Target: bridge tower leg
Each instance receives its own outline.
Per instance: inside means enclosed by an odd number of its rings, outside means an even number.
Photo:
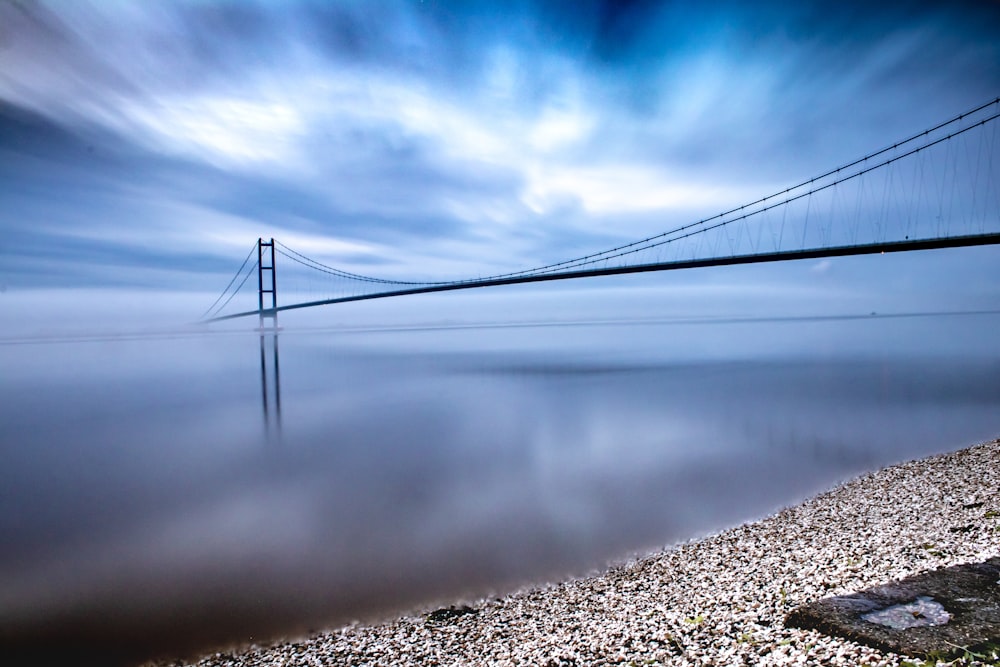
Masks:
[[[277,310],[275,259],[275,245],[273,237],[266,243],[263,238],[259,238],[257,246],[258,252],[258,279],[259,287],[258,291],[259,317],[260,329],[264,330],[264,317],[271,318],[271,328],[277,330]],[[265,310],[265,297],[268,293],[270,297],[270,307]]]

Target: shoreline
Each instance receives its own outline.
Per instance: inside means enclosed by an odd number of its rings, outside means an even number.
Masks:
[[[852,592],[936,568],[1000,556],[1000,438],[941,455],[895,465],[861,476],[767,517],[609,568],[597,575],[517,592],[498,599],[484,599],[436,615],[429,609],[376,624],[358,623],[298,639],[207,655],[193,663],[161,662],[202,667],[274,665],[584,665],[615,664],[682,665],[899,664],[906,658],[818,633],[784,627],[784,617],[800,604]]]

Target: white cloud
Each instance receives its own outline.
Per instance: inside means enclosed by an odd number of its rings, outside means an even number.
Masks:
[[[539,167],[532,170],[530,184],[525,199],[534,210],[541,212],[547,210],[551,204],[572,195],[590,214],[603,215],[618,213],[647,212],[657,210],[702,210],[713,212],[756,197],[762,194],[757,187],[737,187],[724,183],[706,183],[682,179],[657,166],[623,163],[597,166],[569,166]]]
[[[349,242],[334,238],[328,235],[315,235],[283,230],[279,241],[308,256],[319,259],[342,256],[346,254],[357,255],[363,254],[375,256],[382,256],[387,249],[376,244],[368,243]]]
[[[295,159],[296,140],[306,129],[302,117],[294,107],[283,101],[250,98],[205,96],[201,97],[167,97],[146,105],[133,101],[121,110],[124,117],[145,132],[147,141],[168,152],[187,153],[219,166],[238,166],[259,163],[285,164]]]
[[[593,119],[577,110],[557,110],[549,109],[535,122],[528,135],[529,145],[537,151],[544,153],[578,144],[589,138],[595,124]]]

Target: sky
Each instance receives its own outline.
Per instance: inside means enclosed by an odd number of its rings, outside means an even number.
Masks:
[[[1000,2],[878,3],[578,1],[447,2],[430,0],[307,2],[181,0],[168,2],[2,0],[0,15],[0,297],[17,304],[60,303],[83,289],[135,296],[153,291],[189,295],[192,314],[211,304],[258,236],[277,238],[290,247],[346,271],[396,278],[452,279],[519,269],[601,250],[758,198],[894,142],[1000,95]],[[677,278],[686,285],[758,282],[798,286],[843,266],[841,283],[826,275],[826,288],[858,289],[879,276],[854,259],[745,272],[718,270]],[[987,249],[944,252],[922,265],[941,283],[997,285],[996,255]],[[906,271],[920,271],[912,260],[899,260]]]

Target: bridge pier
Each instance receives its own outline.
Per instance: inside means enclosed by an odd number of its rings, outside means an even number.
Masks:
[[[258,240],[257,248],[258,254],[258,303],[259,323],[261,331],[265,330],[264,317],[271,318],[271,329],[277,331],[277,309],[275,259],[275,243],[272,237],[268,243],[261,236]],[[265,309],[265,294],[270,294],[270,308]]]
[[[273,401],[275,422],[278,438],[281,432],[281,403],[279,366],[276,282],[275,259],[275,242],[273,238],[266,242],[261,236],[257,242],[258,262],[258,306],[260,341],[260,363],[262,404],[266,435],[269,440],[272,436],[271,421],[271,402],[268,389],[267,355],[265,341],[266,333],[272,337],[273,385]],[[266,295],[270,295],[270,306],[265,308]],[[270,328],[264,325],[265,318],[270,318]]]

